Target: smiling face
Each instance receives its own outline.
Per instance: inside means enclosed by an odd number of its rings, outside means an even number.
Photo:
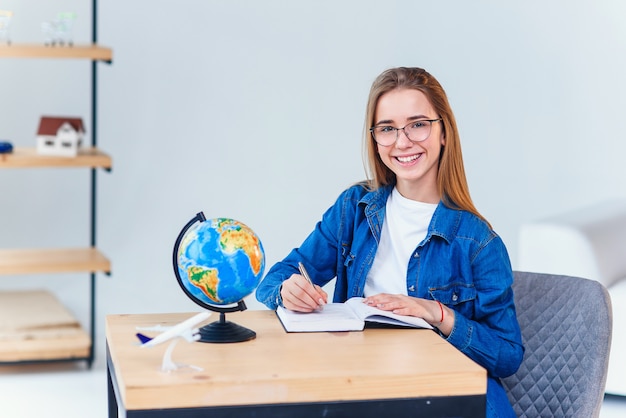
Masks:
[[[439,159],[442,148],[445,144],[445,140],[441,122],[436,122],[432,124],[430,135],[426,140],[419,142],[414,142],[408,139],[403,130],[399,129],[397,140],[394,144],[387,146],[377,145],[377,150],[381,160],[396,176],[396,186],[398,190],[404,197],[428,203],[438,203],[440,199],[437,184],[437,179]],[[394,89],[384,94],[380,97],[376,106],[375,117],[375,126],[386,125],[401,128],[412,122],[418,120],[439,119],[438,115],[425,95],[421,91],[413,89]]]

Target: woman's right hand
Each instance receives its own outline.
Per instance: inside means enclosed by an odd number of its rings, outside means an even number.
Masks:
[[[312,312],[322,308],[327,303],[328,297],[327,293],[318,285],[313,285],[300,274],[292,274],[287,280],[282,283],[280,292],[284,307],[290,310],[300,312]]]

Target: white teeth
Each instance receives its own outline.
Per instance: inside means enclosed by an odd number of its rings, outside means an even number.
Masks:
[[[420,156],[418,155],[412,155],[414,156],[404,157],[397,157],[397,159],[401,162],[405,163],[410,162],[415,160]]]

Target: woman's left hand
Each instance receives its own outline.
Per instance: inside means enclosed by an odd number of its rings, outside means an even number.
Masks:
[[[447,336],[452,330],[454,323],[454,311],[437,301],[396,294],[388,294],[383,293],[365,298],[364,303],[382,310],[390,311],[396,314],[401,315],[420,317],[433,326],[439,329],[440,332]]]

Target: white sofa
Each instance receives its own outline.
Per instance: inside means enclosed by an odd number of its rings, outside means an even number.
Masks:
[[[519,235],[518,262],[515,270],[576,276],[596,280],[606,286],[611,297],[613,312],[613,328],[611,350],[605,393],[626,396],[626,201],[604,203],[557,215],[544,219],[522,224]],[[580,294],[580,302],[585,303],[584,295]]]

